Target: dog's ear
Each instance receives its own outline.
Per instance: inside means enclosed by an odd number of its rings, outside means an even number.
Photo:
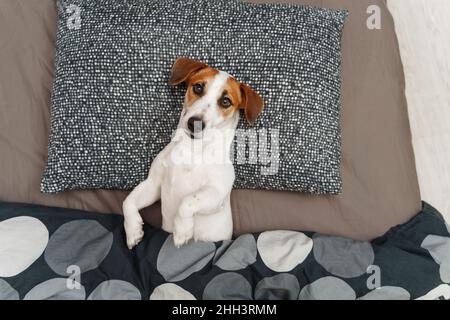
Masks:
[[[186,81],[195,73],[209,66],[204,63],[187,58],[179,58],[172,67],[171,76],[169,83],[171,85],[178,85]]]
[[[245,84],[241,84],[242,102],[240,108],[244,109],[246,118],[250,125],[254,125],[255,121],[262,111],[264,107],[264,101],[261,96],[258,95],[252,88]]]

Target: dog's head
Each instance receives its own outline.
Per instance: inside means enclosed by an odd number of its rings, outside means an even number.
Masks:
[[[232,128],[236,126],[239,110],[243,108],[247,121],[253,125],[264,106],[264,100],[251,88],[248,85],[240,83],[227,73],[214,69],[203,63],[186,58],[180,58],[175,63],[173,67],[170,82],[171,85],[187,84],[187,91],[185,97],[184,107],[180,124],[181,126],[191,138],[197,138],[201,137],[201,132],[210,129],[215,129]]]

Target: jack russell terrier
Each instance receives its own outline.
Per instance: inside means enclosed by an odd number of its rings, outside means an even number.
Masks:
[[[174,244],[179,247],[193,239],[197,241],[210,241],[214,242],[231,239],[233,230],[230,196],[235,177],[234,168],[229,156],[239,118],[239,110],[243,109],[248,122],[253,125],[264,106],[263,99],[247,85],[240,83],[227,73],[216,70],[203,63],[185,58],[180,58],[175,63],[172,70],[170,85],[187,84],[184,106],[178,128],[172,140],[164,150],[160,152],[151,165],[148,178],[134,189],[123,203],[124,223],[129,250],[139,244],[143,237],[143,221],[139,213],[140,210],[161,199],[162,209],[162,229],[173,234]]]

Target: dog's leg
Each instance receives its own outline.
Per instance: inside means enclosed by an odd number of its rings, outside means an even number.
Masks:
[[[173,234],[175,246],[179,247],[183,245],[193,238],[194,228],[194,216],[197,214],[207,214],[217,212],[223,204],[225,197],[222,197],[220,191],[212,187],[206,187],[191,194],[184,198],[179,208],[178,213],[174,221],[174,234]]]
[[[160,199],[160,183],[157,179],[153,179],[151,174],[150,177],[135,188],[125,200],[123,204],[124,222],[124,226],[126,233],[127,241],[127,245],[130,250],[137,245],[142,239],[144,234],[143,229],[143,225],[144,223],[140,215],[139,210],[148,207]]]

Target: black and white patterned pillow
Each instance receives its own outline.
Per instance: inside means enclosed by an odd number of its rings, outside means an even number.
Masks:
[[[236,177],[235,187],[299,191],[315,193],[340,193],[342,186],[340,171],[340,94],[341,35],[347,12],[303,6],[285,5],[256,5],[234,0],[109,0],[92,1],[78,0],[58,0],[59,20],[56,57],[56,75],[52,99],[48,162],[42,178],[41,190],[49,194],[69,189],[130,189],[146,178],[152,160],[169,141],[179,119],[184,93],[182,88],[173,88],[168,85],[171,66],[178,57],[184,56],[203,61],[214,67],[228,72],[255,89],[265,99],[265,108],[255,127],[250,129],[242,118],[234,150]]]

